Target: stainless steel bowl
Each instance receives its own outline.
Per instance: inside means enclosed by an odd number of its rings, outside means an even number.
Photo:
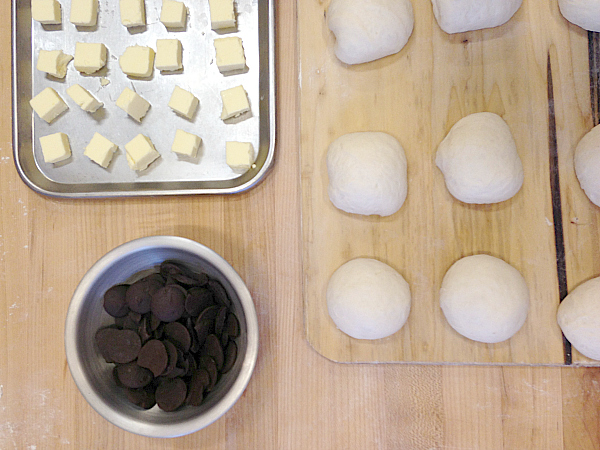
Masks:
[[[258,326],[256,313],[251,296],[243,281],[231,266],[218,254],[203,245],[185,238],[170,236],[152,236],[131,241],[112,250],[93,265],[83,278],[74,293],[68,310],[65,327],[65,348],[68,364],[75,383],[89,404],[103,417],[118,427],[134,433],[150,437],[173,437],[185,435],[204,428],[226,413],[239,398],[247,386],[255,366],[258,349]],[[155,268],[166,259],[177,260],[191,269],[205,272],[220,281],[228,292],[233,304],[233,310],[240,322],[240,336],[238,340],[238,356],[233,369],[226,373],[200,407],[186,406],[174,412],[164,412],[156,406],[148,410],[144,410],[130,403],[120,388],[116,385],[112,375],[113,365],[106,363],[97,350],[94,337],[98,329],[115,321],[103,310],[103,296],[105,291],[114,284],[123,283],[139,272]]]

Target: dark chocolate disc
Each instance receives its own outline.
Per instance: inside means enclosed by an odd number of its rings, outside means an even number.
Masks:
[[[147,315],[142,318],[138,327],[138,335],[140,336],[142,343],[143,344],[149,340],[152,336],[149,330],[148,324],[149,320],[149,318]]]
[[[216,303],[226,306],[231,309],[232,304],[226,291],[222,284],[218,281],[214,279],[210,279],[207,284],[208,288],[213,292]]]
[[[167,351],[168,357],[168,363],[165,369],[161,375],[164,376],[168,376],[172,373],[176,366],[178,359],[178,352],[176,346],[171,342],[167,340],[164,340],[163,343]]]
[[[156,274],[152,274],[130,285],[126,293],[126,301],[130,309],[141,314],[149,312],[153,294],[164,285],[164,281],[160,275]]]
[[[240,332],[239,322],[237,318],[234,313],[229,313],[227,317],[224,329],[231,338],[235,338],[239,336]]]
[[[214,304],[214,296],[211,290],[203,287],[193,287],[188,290],[188,294],[186,300],[185,307],[187,312],[192,316],[197,316],[205,309],[210,306]]]
[[[208,373],[210,377],[210,382],[209,386],[207,386],[206,390],[209,391],[213,389],[216,384],[218,380],[218,373],[217,366],[214,360],[209,356],[200,356],[198,359],[198,367],[205,369]]]
[[[191,338],[190,334],[185,325],[178,322],[172,322],[166,324],[164,328],[164,337],[174,343],[178,347],[185,352],[189,351],[191,343]]]
[[[227,373],[232,369],[237,358],[237,353],[238,351],[236,343],[234,341],[230,341],[227,345],[224,351],[224,361],[223,366],[220,373]]]
[[[125,387],[132,388],[141,388],[149,384],[153,379],[153,375],[151,371],[138,365],[135,361],[129,363],[116,366],[116,374],[119,380]]]
[[[213,334],[207,335],[207,337],[203,346],[201,350],[201,355],[206,355],[212,357],[216,364],[219,372],[223,366],[224,360],[224,354],[217,336]]]
[[[141,347],[141,340],[137,333],[131,330],[121,330],[109,327],[101,329],[96,333],[95,337],[99,350],[101,354],[107,362],[123,363],[127,363],[136,359]]]
[[[168,354],[164,344],[160,340],[153,339],[146,342],[139,352],[137,363],[140,366],[151,370],[155,377],[159,376],[164,371],[167,366],[168,360]]]
[[[185,309],[185,301],[187,294],[184,289],[177,285],[167,285],[156,291],[152,297],[151,306],[151,310],[154,315],[162,321],[167,322],[172,322],[178,320],[182,315]]]
[[[208,373],[205,369],[196,369],[193,373],[189,382],[188,387],[188,395],[186,399],[186,403],[192,406],[200,406],[204,397],[204,392],[206,388],[210,385],[210,377]]]
[[[206,284],[208,280],[208,276],[203,273],[196,273],[179,263],[172,261],[166,261],[161,264],[160,271],[162,275],[166,277],[168,276],[180,284],[188,286],[200,286]]]
[[[144,388],[134,389],[127,389],[126,394],[129,401],[138,406],[144,409],[150,409],[156,404],[154,390],[151,386],[148,386]]]
[[[134,311],[129,311],[128,315],[134,322],[138,323],[140,322],[142,318],[142,314],[139,313]]]
[[[216,317],[215,322],[215,334],[219,337],[222,333],[228,313],[228,308],[224,306],[222,306],[219,310]]]
[[[187,394],[187,390],[186,383],[180,378],[175,378],[171,379],[162,379],[155,392],[156,402],[161,409],[168,412],[173,411],[180,407],[185,401]]]
[[[129,310],[125,297],[128,285],[121,284],[113,286],[106,291],[104,295],[104,308],[107,313],[113,317],[122,317],[128,314]]]

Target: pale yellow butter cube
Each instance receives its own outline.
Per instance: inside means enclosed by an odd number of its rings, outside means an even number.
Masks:
[[[174,0],[163,0],[160,17],[160,21],[168,28],[177,29],[181,29],[185,28],[187,19],[187,9],[184,3]]]
[[[200,137],[191,133],[186,132],[180,129],[177,129],[174,141],[171,150],[177,154],[195,158],[197,155],[198,150],[202,141]]]
[[[139,134],[127,144],[125,146],[128,164],[132,170],[140,171],[145,169],[155,160],[161,156],[157,151],[149,138],[141,134]]]
[[[58,78],[64,78],[66,75],[68,63],[73,59],[73,56],[66,54],[61,50],[53,50],[49,51],[45,50],[40,50],[38,56],[36,69]]]
[[[31,13],[34,20],[46,25],[59,24],[61,23],[61,4],[56,0],[31,0]]]
[[[76,42],[74,64],[74,67],[80,72],[87,74],[91,74],[101,69],[105,66],[107,59],[107,49],[105,45],[101,43],[88,43]]]
[[[65,91],[71,98],[74,102],[84,110],[92,113],[96,111],[103,106],[103,103],[98,101],[91,93],[84,88],[78,84],[74,84]]]
[[[233,0],[209,0],[209,4],[211,21],[211,28],[214,30],[233,28],[236,26],[235,15]]]
[[[98,0],[71,0],[70,22],[78,26],[84,26],[89,27],[97,25],[98,7]]]
[[[182,47],[181,42],[177,39],[157,39],[157,48],[155,62],[156,68],[161,71],[175,71],[183,68],[182,61]]]
[[[54,89],[47,87],[37,95],[30,100],[30,104],[39,117],[49,123],[69,108],[67,105]]]
[[[245,172],[250,169],[255,159],[253,145],[248,142],[242,142],[230,141],[226,143],[226,160],[228,165],[236,172]]]
[[[225,38],[221,38],[213,40],[216,52],[216,63],[220,72],[223,73],[236,70],[243,70],[246,66],[246,61],[241,38],[237,37],[229,37]]]
[[[87,145],[83,154],[92,160],[92,161],[105,168],[107,168],[111,161],[118,147],[118,146],[100,134],[96,132],[95,133],[88,145]]]
[[[191,120],[195,113],[199,104],[199,101],[192,93],[177,86],[175,86],[170,99],[168,106],[171,108],[177,113]]]
[[[119,59],[119,64],[123,72],[129,76],[134,77],[146,78],[152,75],[154,63],[155,53],[151,47],[135,45],[126,48],[126,49]]]
[[[150,103],[132,90],[126,87],[122,92],[117,100],[116,105],[123,110],[138,122],[146,115],[148,110],[150,107]]]
[[[71,155],[71,150],[68,136],[64,133],[61,132],[45,136],[39,138],[45,163],[56,163],[68,159]]]
[[[223,105],[221,118],[224,120],[237,117],[250,110],[247,94],[242,85],[222,91],[220,94],[222,98]]]
[[[145,5],[144,0],[120,0],[120,12],[121,22],[124,26],[129,27],[143,26],[146,25]]]

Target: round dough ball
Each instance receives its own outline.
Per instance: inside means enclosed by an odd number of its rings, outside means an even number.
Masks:
[[[346,263],[336,270],[329,280],[326,297],[329,315],[340,330],[355,339],[382,339],[395,333],[403,327],[409,315],[411,303],[411,295],[409,285],[399,273],[386,264],[377,260],[364,258],[357,258]]]
[[[481,254],[462,258],[453,264],[444,276],[440,292],[440,305],[448,322],[455,331],[472,340],[487,343],[498,343],[511,338],[523,325],[527,317],[529,306],[529,292],[525,280],[518,270],[502,260],[488,255]]]
[[[523,0],[432,0],[434,14],[439,25],[442,30],[450,34],[496,27],[508,22],[520,7]]]
[[[581,139],[575,150],[574,159],[576,175],[580,183],[581,187],[589,198],[595,205],[600,206],[600,125],[597,125]]]
[[[515,142],[508,126],[501,117],[493,113],[485,112],[470,115],[459,120],[440,144],[437,151],[436,164],[443,173],[448,190],[455,198],[465,203],[482,204],[496,203],[510,199],[520,190],[524,177],[522,164],[516,148]]]
[[[398,211],[405,201],[407,194],[407,160],[402,146],[395,138],[388,134],[380,132],[358,132],[344,135],[335,140],[329,147],[327,155],[327,165],[329,180],[328,192],[331,201],[338,209],[354,214],[389,216]]]
[[[399,52],[406,44],[413,30],[414,20],[412,5],[410,0],[332,0],[327,11],[327,19],[328,27],[336,37],[335,54],[341,61],[347,64],[359,64],[375,60]]]
[[[600,276],[586,282],[580,285],[571,292],[561,303],[558,309],[557,318],[558,323],[567,340],[581,353],[590,359],[600,360]]]
[[[559,0],[559,7],[562,14],[568,21],[588,31],[600,32],[600,0]]]

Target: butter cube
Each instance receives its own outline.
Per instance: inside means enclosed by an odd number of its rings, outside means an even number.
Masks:
[[[174,141],[171,150],[177,154],[195,158],[200,145],[202,141],[201,138],[191,133],[186,132],[180,129],[177,129]]]
[[[54,24],[61,24],[61,4],[56,0],[31,0],[31,10],[32,18],[40,23],[49,25]]]
[[[30,104],[39,117],[49,123],[69,108],[67,105],[54,89],[47,87],[37,95],[30,100]]]
[[[214,44],[216,52],[216,63],[220,72],[223,73],[235,70],[241,70],[246,67],[246,63],[244,51],[241,38],[237,37],[229,37],[225,38],[214,39]]]
[[[73,59],[73,56],[66,54],[61,50],[54,50],[50,51],[44,50],[40,50],[38,56],[36,69],[49,74],[57,78],[64,78],[66,75],[68,63]]]
[[[168,28],[181,29],[185,28],[187,17],[187,8],[183,2],[172,0],[163,0],[160,17],[160,21]]]
[[[126,49],[119,59],[119,64],[123,72],[129,76],[135,77],[146,78],[151,76],[153,71],[155,53],[153,49],[149,47],[136,45],[125,48]]]
[[[74,64],[74,67],[80,72],[87,74],[91,74],[101,69],[105,66],[107,59],[107,49],[105,45],[101,43],[88,43],[76,42]]]
[[[128,164],[132,170],[140,171],[145,169],[155,160],[161,156],[157,151],[149,138],[141,134],[139,134],[127,144],[125,146]]]
[[[71,150],[68,136],[64,133],[59,132],[39,138],[45,163],[56,163],[65,160],[71,156]]]
[[[121,22],[124,26],[129,27],[143,26],[146,25],[145,7],[144,0],[120,0],[120,10]]]
[[[211,20],[211,29],[216,30],[231,28],[234,28],[236,24],[233,0],[209,0],[209,4]]]
[[[88,145],[85,147],[84,155],[90,158],[94,162],[105,168],[107,168],[111,161],[118,146],[100,134],[96,132],[95,133]]]
[[[98,5],[98,0],[71,0],[70,22],[78,26],[85,26],[89,27],[97,25]]]
[[[239,142],[231,141],[226,143],[226,160],[228,165],[236,172],[245,172],[250,169],[254,161],[254,150],[252,144],[247,142]]]
[[[132,90],[126,87],[122,92],[117,100],[116,105],[123,110],[138,122],[145,116],[151,104]]]
[[[157,47],[155,63],[156,68],[161,71],[175,71],[183,68],[182,61],[182,47],[181,42],[177,39],[157,39]]]
[[[241,85],[236,87],[225,90],[220,93],[222,99],[223,105],[221,118],[224,120],[237,117],[250,110],[247,94],[243,87]]]
[[[103,103],[98,101],[91,93],[84,88],[78,84],[74,84],[65,91],[71,98],[74,102],[84,110],[92,113],[96,111],[103,106]]]
[[[177,113],[191,120],[195,113],[199,104],[199,101],[192,93],[177,86],[175,86],[170,99],[168,106],[171,108]]]

